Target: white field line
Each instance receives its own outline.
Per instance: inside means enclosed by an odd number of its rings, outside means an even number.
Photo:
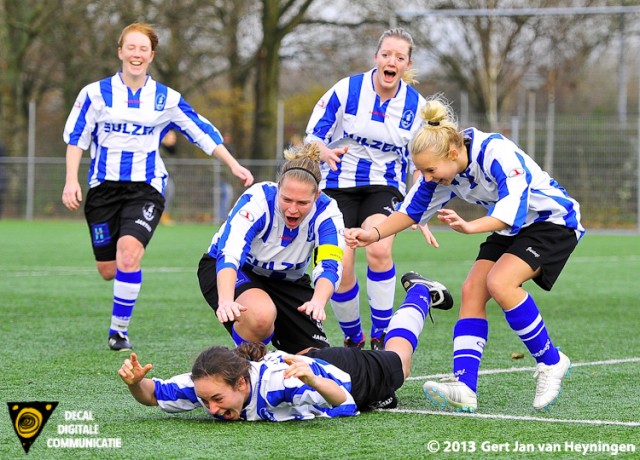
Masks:
[[[97,271],[90,261],[87,266],[80,267],[66,266],[12,266],[0,264],[0,272],[2,272],[4,277],[45,276],[53,276],[57,275],[64,276],[69,275],[92,274]],[[640,262],[640,255],[631,254],[623,256],[571,257],[571,263],[613,263],[628,262],[635,263]],[[181,273],[185,272],[196,271],[198,267],[161,267],[145,266],[144,271],[148,273]],[[473,259],[468,261],[457,261],[454,263],[474,263]],[[439,262],[441,264],[448,262]]]
[[[469,413],[441,411],[398,409],[390,409],[389,412],[412,414],[469,417],[487,419],[525,421],[590,425],[613,425],[631,427],[640,427],[640,422],[627,422],[615,420],[592,420],[570,419],[556,419],[540,417],[526,416],[518,416],[503,414],[495,414]],[[615,359],[576,363],[572,363],[572,367],[611,365],[640,362],[640,357],[634,357],[630,358]],[[490,375],[517,372],[531,372],[535,371],[535,367],[518,368],[512,368],[505,369],[495,369],[480,371],[479,374],[484,375]],[[424,380],[442,378],[451,374],[434,374],[430,375],[409,377],[407,380]]]
[[[389,412],[409,414],[432,415],[476,418],[487,419],[526,421],[542,422],[551,423],[580,424],[587,425],[613,425],[629,427],[640,427],[640,422],[626,422],[614,420],[592,420],[570,419],[558,419],[538,417],[528,416],[519,416],[500,414],[467,413],[461,412],[434,411],[424,410],[392,409],[384,410]]]
[[[615,359],[577,363],[572,363],[572,367],[594,366],[603,365],[612,365],[626,363],[640,362],[640,357],[634,357],[632,358]],[[533,372],[537,369],[534,367],[510,367],[512,368],[500,369],[480,370],[478,375],[489,375],[519,372]],[[424,380],[444,378],[452,374],[450,373],[446,373],[444,374],[436,374],[421,376],[410,376],[405,380]]]
[[[6,267],[0,266],[0,272],[2,272],[4,278],[11,277],[19,278],[17,277],[66,276],[91,275],[97,274],[96,268],[92,266],[84,267],[27,267]],[[187,273],[191,272],[196,273],[197,267],[193,267],[155,267],[143,268],[145,273]]]

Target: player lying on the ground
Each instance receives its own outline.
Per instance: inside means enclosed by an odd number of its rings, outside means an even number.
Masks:
[[[402,276],[402,283],[407,293],[404,301],[392,318],[386,335],[385,350],[363,350],[356,348],[333,347],[306,350],[303,355],[291,355],[280,351],[267,353],[266,347],[260,343],[245,343],[232,350],[222,346],[214,346],[205,350],[196,358],[191,372],[175,376],[167,380],[144,377],[152,368],[152,364],[141,365],[134,352],[125,360],[118,373],[136,400],[144,405],[157,406],[167,412],[181,412],[203,407],[218,420],[263,420],[280,421],[357,415],[361,411],[379,408],[392,408],[397,404],[395,393],[410,373],[411,363],[429,308],[450,309],[454,303],[448,289],[438,282],[426,279],[416,273],[410,272]]]

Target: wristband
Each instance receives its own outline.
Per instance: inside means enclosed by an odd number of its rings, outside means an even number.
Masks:
[[[380,232],[377,227],[374,226],[372,229],[374,229],[377,233],[378,234],[378,238],[376,242],[379,242],[381,240],[381,236]]]

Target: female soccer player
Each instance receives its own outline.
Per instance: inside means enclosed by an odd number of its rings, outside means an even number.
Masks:
[[[341,278],[343,253],[345,246],[343,217],[335,201],[319,191],[320,178],[319,151],[317,146],[310,144],[284,151],[286,162],[280,167],[278,183],[268,182],[258,183],[249,188],[238,200],[227,218],[213,238],[209,248],[200,261],[198,272],[200,287],[204,297],[232,336],[235,343],[262,341],[266,344],[273,340],[275,347],[293,354],[307,347],[325,347],[329,345],[321,323],[326,318],[325,306]],[[306,272],[312,261],[314,265],[311,279]]]
[[[534,299],[521,287],[525,281],[532,280],[545,290],[550,290],[585,231],[580,222],[579,204],[553,179],[516,145],[500,134],[482,132],[472,127],[459,133],[454,115],[444,97],[437,96],[427,102],[422,113],[425,124],[411,142],[411,156],[423,178],[412,187],[400,209],[378,225],[368,230],[354,229],[347,234],[347,244],[354,247],[372,243],[398,232],[417,222],[427,222],[437,211],[438,219],[456,231],[467,234],[492,232],[480,248],[478,256],[462,287],[462,300],[459,319],[453,330],[453,375],[439,382],[425,382],[424,389],[426,396],[438,406],[447,406],[466,411],[475,411],[477,407],[476,391],[479,368],[488,333],[486,305],[490,298],[494,299],[504,311],[506,321],[523,342],[537,363],[534,409],[542,409],[554,402],[559,393],[562,380],[570,366],[570,359],[554,347]],[[454,196],[485,207],[488,212],[486,216],[467,222],[453,210],[443,207]]]
[[[384,31],[380,38],[374,58],[376,67],[365,73],[351,76],[339,81],[317,103],[307,126],[305,142],[317,144],[321,148],[322,172],[321,189],[336,200],[344,216],[346,227],[372,228],[396,209],[397,203],[403,199],[406,189],[407,173],[411,171],[408,144],[420,125],[418,114],[425,99],[402,79],[412,82],[412,62],[413,39],[403,28]],[[389,238],[365,248],[368,267],[366,283],[372,322],[370,340],[371,349],[382,348],[384,333],[393,312],[396,276],[392,253],[393,238]],[[343,278],[340,286],[331,299],[331,305],[345,336],[345,346],[363,347],[365,343],[359,312],[359,287],[354,268],[355,252],[349,248],[345,253]],[[436,245],[427,229],[422,229],[427,240]]]
[[[280,352],[266,353],[266,347],[260,343],[244,343],[232,351],[219,345],[206,349],[195,360],[191,373],[181,374],[166,380],[145,378],[152,367],[151,363],[141,367],[135,352],[122,365],[118,373],[136,400],[144,405],[155,406],[172,413],[192,410],[201,407],[219,420],[260,420],[281,421],[357,415],[358,411],[395,407],[397,403],[395,392],[409,375],[412,358],[429,308],[449,309],[453,305],[450,294],[444,285],[411,272],[401,278],[407,294],[404,302],[397,310],[390,323],[384,350],[361,350],[357,348],[336,347],[308,350],[302,355],[291,355]]]
[[[141,259],[164,210],[164,190],[169,175],[159,154],[159,145],[166,132],[173,128],[178,129],[205,152],[223,161],[246,186],[252,185],[253,175],[233,158],[222,143],[220,132],[207,120],[199,115],[177,92],[153,80],[147,71],[154,58],[159,37],[153,27],[143,23],[133,23],[123,29],[118,44],[118,56],[122,63],[122,69],[113,76],[90,84],[82,89],[67,120],[64,132],[64,141],[68,144],[66,154],[66,181],[61,200],[69,210],[77,210],[82,200],[82,190],[78,180],[78,172],[83,150],[91,148],[91,163],[89,171],[89,190],[84,210],[89,229],[98,271],[106,281],[114,279],[112,316],[108,342],[111,350],[128,350],[132,348],[128,335],[128,327],[142,283]]]

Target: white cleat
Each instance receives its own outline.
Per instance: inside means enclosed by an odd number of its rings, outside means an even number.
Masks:
[[[439,382],[429,381],[425,382],[423,386],[423,391],[428,401],[440,408],[445,408],[449,407],[454,409],[458,412],[467,412],[474,413],[477,409],[477,395],[465,384],[459,381],[457,377],[453,376],[449,376],[440,380]]]
[[[569,375],[569,371],[571,367],[571,363],[568,357],[559,351],[560,359],[556,365],[546,365],[542,363],[538,364],[534,376],[536,380],[536,393],[533,405],[534,409],[539,410],[545,409],[554,404],[561,390],[561,386],[563,378]]]

